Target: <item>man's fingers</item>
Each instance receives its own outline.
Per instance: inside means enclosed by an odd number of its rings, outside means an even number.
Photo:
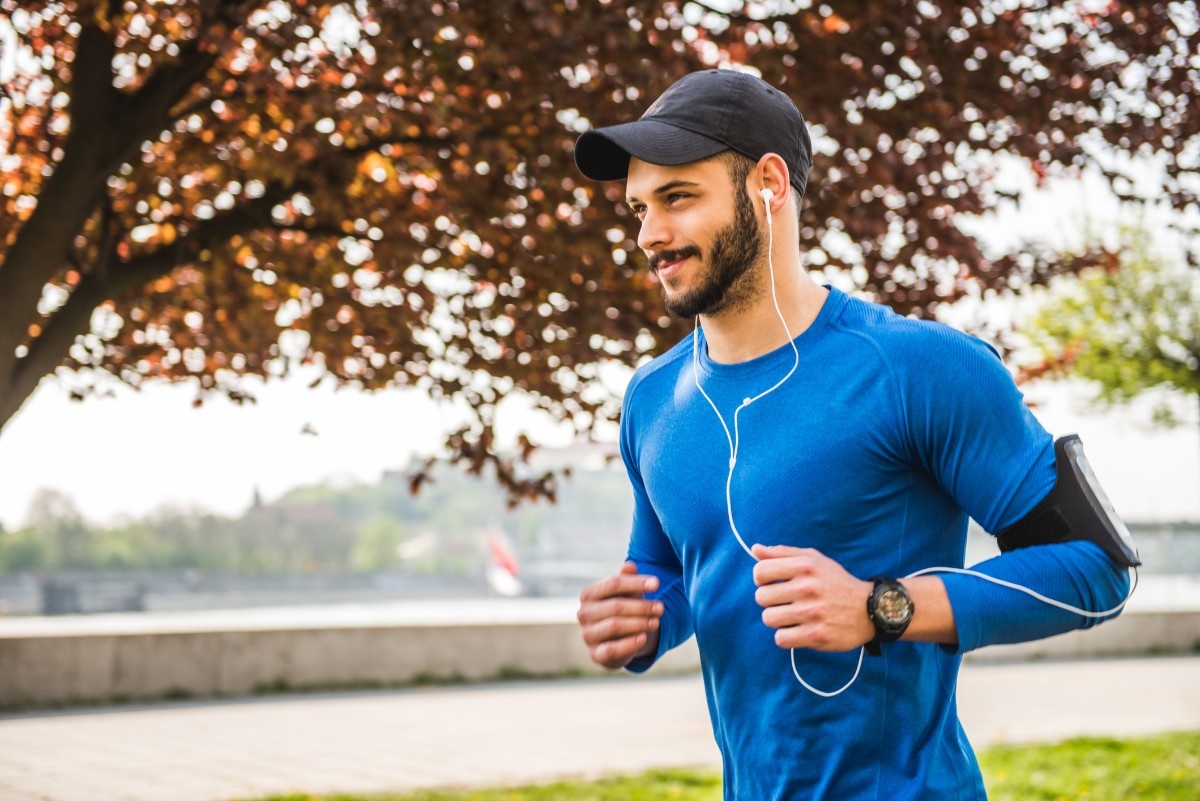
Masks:
[[[662,616],[664,608],[662,602],[646,600],[639,598],[619,597],[581,603],[577,615],[578,620],[582,625],[605,619],[612,618],[627,617],[641,619]]]
[[[809,549],[795,549],[801,553],[775,557],[763,558],[754,564],[753,577],[756,584],[760,587],[774,583],[812,574],[816,567],[815,552]]]
[[[628,664],[648,642],[651,636],[658,631],[660,624],[658,615],[646,616],[617,616],[603,617],[581,626],[583,639],[594,662],[608,668],[619,668]]]
[[[647,617],[610,617],[596,620],[582,626],[583,639],[589,644],[597,644],[608,641],[613,641],[640,634],[644,634],[657,629],[659,625],[659,618],[655,616]]]
[[[645,593],[655,591],[658,587],[658,581],[656,577],[627,572],[623,566],[622,572],[597,581],[583,590],[580,596],[581,603],[592,602],[620,596],[627,597],[639,597]]]
[[[762,620],[768,627],[776,629],[805,625],[810,625],[824,622],[823,617],[820,613],[819,608],[796,604],[785,604],[787,605],[771,606],[764,609],[761,615]]]
[[[759,587],[755,592],[755,602],[764,607],[772,607],[816,598],[818,593],[817,585],[797,580],[788,580],[767,583]]]
[[[593,661],[607,668],[620,668],[627,664],[657,636],[665,606],[661,601],[645,599],[645,594],[659,589],[658,577],[638,573],[637,565],[627,561],[616,574],[595,582],[581,592],[577,616],[585,644]]]
[[[802,548],[793,546],[781,545],[772,545],[754,544],[751,548],[751,554],[757,559],[770,559],[791,556],[802,555],[806,553],[815,553],[813,549]]]
[[[648,634],[642,633],[618,639],[605,641],[594,645],[589,645],[589,654],[593,661],[602,666],[610,668],[620,668],[628,664],[648,640]]]
[[[776,645],[782,648],[808,648],[823,651],[843,651],[857,646],[847,646],[843,647],[835,640],[835,631],[828,626],[818,625],[800,625],[777,629],[774,633],[774,640]]]

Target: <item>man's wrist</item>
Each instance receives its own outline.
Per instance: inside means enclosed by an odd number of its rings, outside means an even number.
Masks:
[[[926,575],[913,578],[906,578],[901,580],[913,599],[916,610],[914,616],[902,638],[906,641],[921,642],[931,642],[947,645],[958,645],[958,633],[953,612],[945,585],[940,577],[935,575]]]

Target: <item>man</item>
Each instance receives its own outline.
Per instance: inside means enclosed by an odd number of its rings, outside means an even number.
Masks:
[[[626,391],[619,444],[636,496],[628,563],[582,592],[578,619],[592,659],[604,667],[644,671],[664,652],[696,634],[714,733],[723,757],[727,799],[981,799],[985,794],[978,766],[956,715],[955,682],[962,652],[988,644],[1036,639],[1092,624],[1117,612],[1129,590],[1127,542],[1102,542],[1103,509],[1082,523],[1062,492],[1102,494],[1078,475],[1082,456],[1062,455],[1031,414],[995,352],[981,342],[938,324],[907,319],[814,282],[802,269],[797,220],[813,153],[803,119],[790,99],[755,76],[713,69],[677,81],[637,122],[586,132],[574,153],[581,172],[597,180],[626,180],[627,202],[641,223],[638,239],[672,313],[697,320],[695,333],[638,371]],[[963,567],[968,515],[1010,547],[969,574],[919,572],[935,566]],[[1045,601],[995,579],[1037,591]]]

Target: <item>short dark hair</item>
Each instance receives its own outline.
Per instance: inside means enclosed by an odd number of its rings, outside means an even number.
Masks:
[[[723,162],[734,186],[745,188],[746,179],[758,162],[733,149],[727,149],[710,158]],[[795,205],[798,221],[801,213],[801,198],[797,197]]]

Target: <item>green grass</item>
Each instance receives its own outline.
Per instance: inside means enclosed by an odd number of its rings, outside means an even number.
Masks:
[[[1052,746],[995,748],[981,754],[980,760],[990,801],[1187,801],[1200,800],[1200,731],[1136,739],[1082,738]]]
[[[1053,745],[993,748],[979,755],[990,801],[1197,801],[1200,797],[1200,731],[1161,735],[1142,739],[1080,738]],[[462,791],[429,791],[400,795],[298,795],[272,796],[261,801],[657,801],[664,798],[679,801],[720,801],[721,795],[720,775],[702,771],[670,770],[585,782],[565,782],[527,787]]]
[[[590,782],[559,782],[551,784],[513,788],[453,791],[426,791],[400,795],[341,795],[315,796],[303,794],[297,795],[272,796],[262,801],[658,801],[665,798],[674,801],[718,801],[722,798],[720,775],[713,773],[683,770],[659,770],[633,776],[613,777]]]

